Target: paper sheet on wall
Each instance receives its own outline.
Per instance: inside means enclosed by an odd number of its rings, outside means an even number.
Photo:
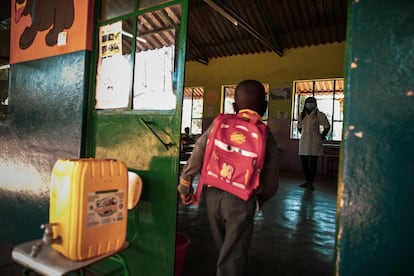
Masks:
[[[95,109],[103,109],[124,108],[128,106],[130,91],[130,77],[131,73],[130,64],[126,58],[122,54],[122,22],[116,22],[99,28],[99,56],[97,70],[95,100],[96,98]]]

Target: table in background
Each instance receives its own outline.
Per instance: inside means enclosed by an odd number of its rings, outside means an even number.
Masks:
[[[337,144],[331,143],[329,144],[323,144],[323,147],[324,153],[322,157],[322,170],[323,168],[325,174],[329,176],[333,176],[337,174],[338,170],[339,160],[340,144]]]

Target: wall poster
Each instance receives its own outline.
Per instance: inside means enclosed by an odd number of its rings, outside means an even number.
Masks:
[[[92,50],[92,26],[94,1],[74,0],[44,0],[40,1],[30,0],[12,0],[11,19],[10,52],[10,63],[13,64],[26,61],[54,56],[86,49]]]
[[[124,108],[128,107],[131,85],[131,67],[129,61],[122,54],[122,21],[100,27],[99,32],[99,54],[96,79],[95,108],[98,109],[105,109]]]

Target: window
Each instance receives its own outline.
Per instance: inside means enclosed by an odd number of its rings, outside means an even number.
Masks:
[[[162,6],[157,10],[149,10],[137,11],[119,20],[110,20],[109,23],[99,22],[99,47],[96,73],[95,104],[95,109],[151,110],[158,110],[171,111],[175,109],[177,97],[177,53],[181,22],[181,5]],[[121,14],[132,9],[133,5],[128,1],[123,0],[127,5],[122,9],[115,12],[111,7],[112,1],[104,1],[101,13],[101,18],[107,19]],[[157,4],[171,1],[147,0],[143,4]]]
[[[190,134],[195,135],[202,133],[202,128],[203,106],[203,99],[204,89],[201,87],[193,87],[191,88],[185,88],[184,91],[183,107],[182,114],[182,123],[181,132],[184,133],[184,128],[189,127],[190,129]]]
[[[234,113],[233,105],[236,85],[223,85],[222,88],[222,99],[221,112],[225,114]],[[266,95],[266,99],[269,100],[269,85],[265,83],[264,84]],[[263,117],[263,121],[266,123],[268,119],[268,110],[267,108],[266,112]]]
[[[306,98],[311,96],[316,97],[318,108],[321,112],[325,113],[331,126],[331,129],[327,138],[328,140],[339,141],[342,139],[343,116],[344,90],[344,78],[336,78],[334,79],[299,80],[293,82],[294,98],[292,104],[292,109],[291,130],[290,135],[292,139],[300,139],[300,134],[297,129],[297,123],[299,115],[303,108],[304,104]]]

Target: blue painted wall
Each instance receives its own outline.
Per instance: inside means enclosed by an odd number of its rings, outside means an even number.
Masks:
[[[413,220],[414,208],[413,200],[414,190],[414,147],[413,143],[414,131],[414,16],[414,2],[402,0],[389,1],[385,0],[369,1],[350,1],[348,29],[346,66],[347,74],[346,79],[345,126],[342,157],[342,171],[339,178],[337,244],[337,275],[411,275],[414,241],[413,234],[414,224]]]
[[[2,218],[2,224],[0,228],[0,238],[11,243],[16,243],[42,237],[40,224],[48,222],[49,194],[49,180],[51,169],[58,158],[75,158],[80,156],[84,112],[88,83],[90,53],[83,51],[75,53],[11,65],[10,73],[8,120],[0,122],[0,138],[2,142],[0,150],[0,207]]]

